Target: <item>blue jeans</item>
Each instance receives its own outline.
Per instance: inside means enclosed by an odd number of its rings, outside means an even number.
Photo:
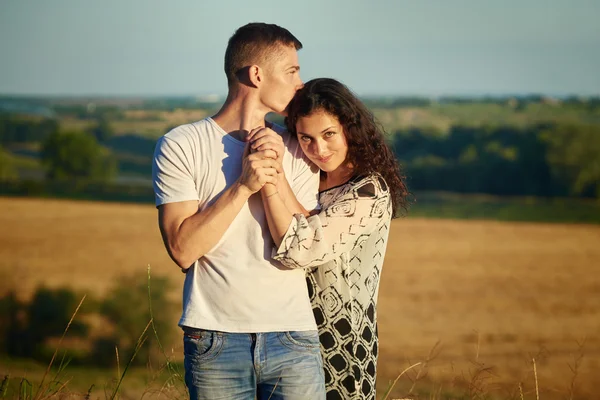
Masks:
[[[185,381],[192,400],[215,400],[325,400],[324,372],[317,331],[272,332],[251,334],[247,333],[229,333],[214,331],[184,328]]]

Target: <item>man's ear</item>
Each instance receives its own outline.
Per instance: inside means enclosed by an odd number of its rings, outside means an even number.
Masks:
[[[262,70],[256,64],[251,66],[247,66],[240,69],[236,72],[236,76],[241,84],[250,87],[258,87],[258,83],[262,80]],[[256,77],[260,76],[260,78]]]
[[[248,68],[248,76],[249,80],[252,84],[252,86],[257,87],[259,87],[262,82],[264,78],[263,74],[263,70],[258,66],[257,65],[253,65]]]

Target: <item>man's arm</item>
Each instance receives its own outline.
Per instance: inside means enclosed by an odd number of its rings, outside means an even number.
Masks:
[[[251,194],[249,189],[237,183],[226,190],[216,202],[202,211],[198,210],[198,201],[188,201],[164,204],[158,210],[159,226],[165,247],[173,261],[184,270],[188,269],[194,262],[200,258],[216,245],[239,212]]]
[[[197,260],[203,256],[216,245],[248,199],[251,195],[259,190],[267,183],[276,184],[279,167],[275,161],[267,157],[273,155],[268,151],[248,155],[247,151],[244,158],[241,177],[231,187],[224,191],[217,201],[203,210],[198,210],[198,201],[186,201],[170,203],[159,206],[159,225],[164,244],[170,256],[179,267],[186,270]]]

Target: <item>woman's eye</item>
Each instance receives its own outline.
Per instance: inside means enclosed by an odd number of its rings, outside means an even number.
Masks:
[[[306,136],[301,136],[301,140],[306,142],[310,141],[310,137]]]
[[[328,131],[330,132],[326,132],[324,136],[327,138],[333,137],[332,136],[336,133],[334,132]]]

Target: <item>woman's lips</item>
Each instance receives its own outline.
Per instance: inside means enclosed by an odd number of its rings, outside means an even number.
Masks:
[[[332,155],[326,157],[322,157],[318,158],[318,161],[322,163],[327,163],[332,157]]]

